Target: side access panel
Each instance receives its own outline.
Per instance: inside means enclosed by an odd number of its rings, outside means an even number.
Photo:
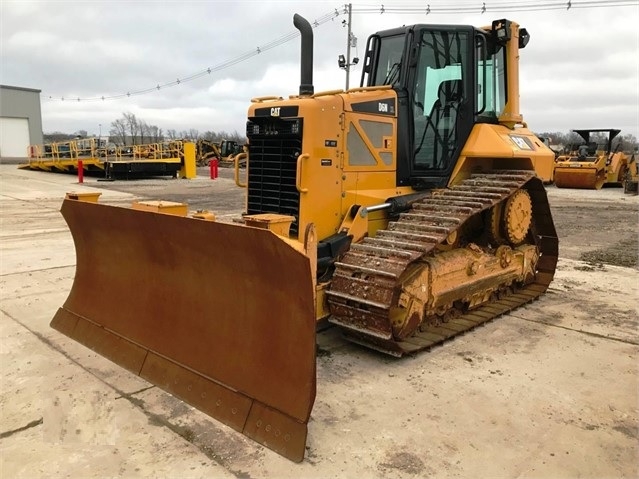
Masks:
[[[66,199],[61,210],[74,238],[77,259],[76,274],[70,295],[51,322],[52,327],[293,461],[301,461],[304,456],[307,425],[315,397],[316,385],[314,297],[309,259],[268,230]]]

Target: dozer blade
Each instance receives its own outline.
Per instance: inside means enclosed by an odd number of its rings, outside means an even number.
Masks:
[[[596,189],[600,189],[603,185],[605,181],[605,172],[599,172],[593,168],[578,168],[562,167],[555,169],[554,176],[555,185],[560,188]]]
[[[69,297],[53,318],[51,326],[249,437],[295,462],[303,460],[308,423],[315,396],[315,322],[313,288],[309,259],[268,230],[66,199],[61,210],[74,238],[77,260],[75,279]]]

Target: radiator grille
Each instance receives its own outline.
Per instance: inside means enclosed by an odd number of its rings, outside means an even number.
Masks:
[[[291,235],[297,235],[298,230],[300,193],[296,189],[296,176],[297,158],[301,154],[302,142],[302,120],[298,118],[293,119],[267,118],[256,117],[250,119],[247,123],[247,135],[249,142],[248,192],[247,209],[247,214],[268,213],[274,213],[290,215],[296,217],[290,229]]]

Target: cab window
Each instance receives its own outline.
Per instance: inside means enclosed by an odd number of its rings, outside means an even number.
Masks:
[[[416,79],[413,92],[414,146],[413,151],[414,155],[413,164],[414,168],[420,170],[447,170],[453,160],[458,143],[458,132],[459,111],[464,98],[464,83],[468,68],[468,32],[424,30],[421,35],[420,50],[416,71]]]

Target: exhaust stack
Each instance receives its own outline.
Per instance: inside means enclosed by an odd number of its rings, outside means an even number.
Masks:
[[[294,14],[293,22],[295,27],[300,31],[301,37],[301,77],[299,91],[299,96],[308,96],[314,94],[313,77],[313,32],[310,23],[304,18],[298,14]]]

